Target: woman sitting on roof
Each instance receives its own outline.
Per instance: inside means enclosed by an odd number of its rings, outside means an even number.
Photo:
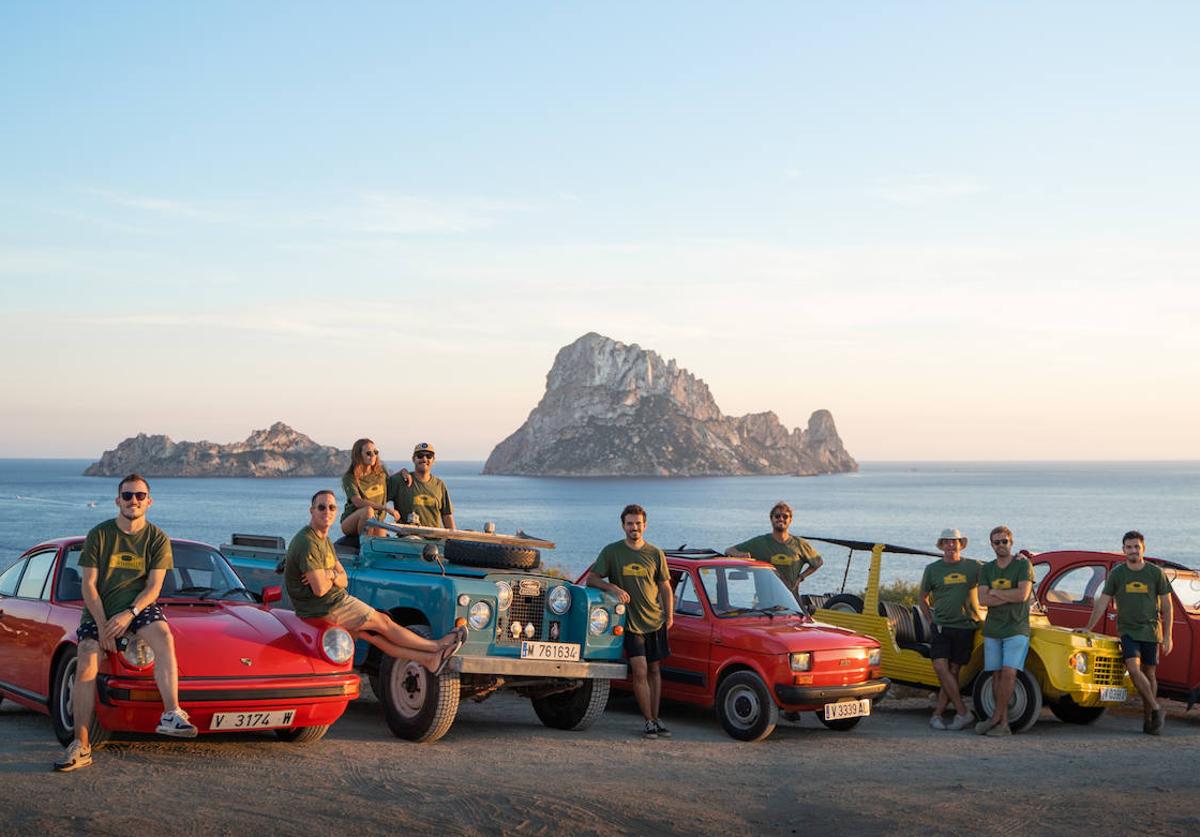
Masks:
[[[399,523],[400,514],[397,510],[387,507],[387,472],[381,462],[378,448],[372,440],[364,438],[356,440],[352,448],[351,465],[343,475],[342,483],[346,496],[341,524],[343,533],[349,536],[357,536],[368,518],[382,519],[390,515]],[[383,529],[372,529],[367,534],[387,534]]]

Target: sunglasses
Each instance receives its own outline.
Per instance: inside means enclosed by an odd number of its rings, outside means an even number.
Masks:
[[[315,508],[319,511],[336,511],[338,507],[336,503],[322,504],[318,503]]]
[[[379,451],[375,450],[365,450],[361,452],[363,457],[374,457],[379,455]]]
[[[997,539],[991,541],[992,545],[996,546],[1003,545],[1007,545],[1011,544],[1011,540],[1006,538],[1007,539]]]
[[[142,491],[123,491],[120,495],[123,500],[128,502],[135,498],[139,501],[144,501],[149,496],[148,492]]]
[[[414,455],[414,459],[433,459],[435,454],[424,452],[422,453],[418,453]]]
[[[773,519],[789,519],[792,515],[784,514],[772,514],[771,517]]]

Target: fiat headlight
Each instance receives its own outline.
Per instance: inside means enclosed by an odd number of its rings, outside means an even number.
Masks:
[[[609,616],[608,612],[605,608],[597,606],[592,608],[589,615],[589,633],[596,636],[600,635],[607,629],[609,622]]]
[[[506,582],[500,581],[495,582],[497,590],[497,606],[499,611],[503,611],[508,610],[512,602],[513,596],[512,589]]]
[[[881,648],[875,648],[870,651],[868,655],[868,663],[869,667],[876,667],[880,665],[881,661]]]
[[[127,642],[121,652],[122,657],[127,665],[133,668],[147,668],[154,663],[155,655],[149,645],[139,638],[134,638]]]
[[[571,595],[569,590],[564,586],[559,585],[551,589],[547,599],[550,610],[557,615],[563,615],[569,610],[571,602]]]
[[[323,652],[330,661],[337,664],[344,664],[352,658],[354,651],[354,641],[347,631],[339,627],[332,627],[324,631],[321,638],[321,644]]]
[[[790,653],[790,666],[793,671],[809,671],[812,667],[812,656],[811,652]]]
[[[468,621],[469,626],[474,630],[478,631],[487,626],[491,619],[491,607],[486,601],[477,601],[471,607],[469,612]]]

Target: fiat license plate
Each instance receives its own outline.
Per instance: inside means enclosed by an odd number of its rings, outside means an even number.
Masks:
[[[295,710],[283,710],[268,712],[218,713],[214,713],[210,726],[210,730],[234,730],[291,727],[294,720]]]
[[[521,659],[531,659],[565,661],[580,661],[581,644],[532,641],[523,641],[521,645],[520,654]]]
[[[1127,700],[1128,696],[1128,692],[1126,688],[1122,687],[1102,687],[1100,691],[1100,700],[1103,702],[1123,702]]]
[[[824,708],[824,716],[826,720],[833,720],[856,717],[869,716],[871,709],[871,701],[867,699],[859,699],[826,704]]]

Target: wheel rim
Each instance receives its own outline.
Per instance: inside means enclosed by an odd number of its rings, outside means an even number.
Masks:
[[[65,729],[69,731],[74,731],[73,706],[73,696],[75,685],[77,665],[77,659],[73,659],[68,662],[64,671],[62,683],[59,692],[58,709],[60,721]]]
[[[1027,709],[1029,702],[1029,696],[1020,676],[1015,679],[1013,691],[1008,703],[1008,715],[1010,723],[1023,716]],[[996,706],[994,688],[997,679],[995,675],[990,675],[988,682],[982,690],[981,701],[983,710],[989,718],[995,714]]]
[[[748,729],[756,723],[761,715],[762,708],[758,695],[752,688],[740,685],[731,688],[725,697],[724,704],[725,715],[731,724],[740,729]]]
[[[390,687],[391,699],[393,706],[397,713],[406,718],[415,718],[425,705],[429,687],[429,677],[424,667],[414,661],[404,661],[402,667],[398,662],[392,669]]]

